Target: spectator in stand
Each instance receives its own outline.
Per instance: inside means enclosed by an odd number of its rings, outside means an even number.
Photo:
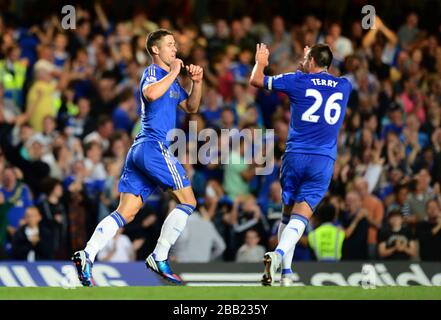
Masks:
[[[318,261],[333,261],[335,262],[341,260],[342,254],[343,244],[345,240],[345,231],[339,226],[335,226],[337,209],[333,205],[324,203],[325,204],[319,206],[317,210],[318,219],[320,224],[308,233],[308,243],[314,252],[315,256]]]
[[[20,58],[21,50],[19,46],[15,44],[13,44],[6,48],[5,52],[2,52],[5,59],[0,60],[0,81],[3,86],[5,98],[15,107],[22,109],[24,104],[23,90],[24,88],[28,66],[28,60]]]
[[[177,262],[185,262],[206,263],[215,260],[222,255],[226,247],[225,243],[212,221],[212,215],[205,207],[201,206],[198,211],[191,215],[188,220],[186,228],[177,241],[173,249],[172,254]]]
[[[289,60],[289,55],[291,54],[290,37],[288,32],[286,32],[285,21],[283,17],[279,16],[275,16],[272,20],[272,33],[266,38],[262,41],[269,46],[269,50],[271,51],[270,62],[271,65],[274,64],[282,66],[286,66],[286,65]]]
[[[349,39],[343,36],[342,37],[341,30],[342,32],[340,23],[336,22],[333,22],[329,27],[329,34],[331,37],[334,44],[335,51],[332,53],[334,53],[334,57],[337,61],[342,62],[343,62],[345,58],[349,55],[353,53],[353,51],[352,44]]]
[[[361,177],[357,177],[354,182],[354,186],[360,195],[362,202],[362,208],[367,209],[367,214],[366,218],[369,224],[368,235],[368,249],[369,259],[374,260],[376,259],[377,247],[377,235],[382,226],[382,222],[384,217],[384,208],[382,203],[376,196],[369,193],[368,188],[368,184],[366,180]]]
[[[78,108],[78,113],[74,116],[69,118],[67,124],[71,129],[74,136],[78,138],[82,138],[94,131],[95,125],[95,119],[92,118],[90,114],[90,100],[86,97],[80,97],[77,102]]]
[[[400,44],[404,49],[407,49],[414,44],[414,43],[418,38],[419,35],[418,22],[419,19],[417,14],[414,12],[410,12],[406,18],[406,23],[401,26],[398,31],[398,36]]]
[[[42,218],[39,210],[35,207],[27,207],[23,224],[14,235],[12,239],[12,255],[13,259],[24,260],[31,262],[38,260],[49,260],[53,259],[53,244],[52,235],[49,229],[44,226],[40,223]]]
[[[2,187],[0,188],[0,192],[8,209],[4,211],[7,221],[7,232],[10,240],[14,236],[15,232],[19,229],[23,222],[27,208],[32,206],[32,195],[29,188],[26,184],[21,182],[22,174],[17,168],[11,167],[6,167],[3,172],[3,176]]]
[[[219,126],[222,110],[222,99],[214,87],[208,86],[206,89],[206,93],[203,95],[202,100],[203,102],[200,108],[201,112],[207,122],[208,125],[214,127]]]
[[[136,109],[136,103],[135,98],[131,89],[125,89],[120,95],[120,102],[117,108],[113,112],[112,116],[113,124],[114,129],[116,130],[120,129],[130,134],[132,131],[134,124],[136,116],[137,118]]]
[[[245,237],[245,242],[238,250],[236,257],[236,262],[248,262],[253,263],[261,262],[262,257],[266,251],[265,247],[259,244],[260,240],[259,234],[256,230],[252,229],[246,232]]]
[[[56,115],[55,99],[54,98],[56,89],[62,89],[61,86],[66,85],[66,81],[53,81],[52,73],[55,67],[49,62],[45,60],[41,60],[35,65],[36,80],[30,89],[27,98],[27,103],[26,112],[17,119],[19,124],[29,121],[30,125],[35,131],[40,132],[43,130],[43,120],[47,115],[52,116]]]
[[[45,178],[42,183],[42,187],[43,193],[38,202],[37,207],[42,216],[41,224],[51,231],[53,238],[54,259],[69,259],[69,253],[67,249],[67,214],[65,206],[63,202],[63,187],[61,181],[51,178]]]
[[[112,119],[110,117],[103,115],[98,118],[97,123],[97,130],[90,133],[83,138],[83,143],[87,144],[90,142],[95,141],[101,143],[102,147],[102,150],[106,151],[109,148],[110,144],[109,140],[114,130]]]
[[[418,241],[419,252],[419,256],[422,261],[441,261],[441,205],[439,200],[435,199],[430,199],[426,204],[426,216],[424,221],[420,221],[416,226],[416,237]]]
[[[415,179],[415,183],[414,190],[409,194],[408,199],[409,207],[410,211],[408,217],[406,217],[406,222],[411,224],[413,226],[418,222],[423,220],[425,216],[426,206],[427,201],[431,199],[434,195],[431,187],[430,188],[431,177],[427,169],[423,168],[416,174]]]
[[[43,157],[43,143],[41,137],[35,136],[34,137],[32,129],[28,126],[24,125],[20,128],[16,126],[14,128],[10,125],[0,124],[0,146],[2,149],[6,158],[10,164],[19,168],[22,173],[21,177],[31,190],[34,196],[38,197],[40,191],[40,187],[41,180],[49,175],[50,169],[48,165],[40,159]],[[20,136],[21,134],[20,141],[15,145],[12,144],[14,137],[14,130],[18,129],[21,129]]]
[[[253,178],[255,174],[254,166],[246,163],[245,152],[250,150],[245,150],[246,147],[243,139],[240,139],[240,141],[236,147],[236,149],[232,150],[228,164],[225,165],[224,174],[224,182],[223,187],[227,195],[234,199],[239,195],[246,195],[250,193],[250,189],[249,182]]]
[[[387,211],[388,212],[390,212],[394,210],[399,210],[405,219],[410,216],[410,206],[408,201],[409,189],[408,185],[404,183],[400,184],[399,184],[395,187],[394,194],[394,202],[388,206]],[[387,222],[385,218],[383,222]]]
[[[367,220],[368,210],[364,209],[362,206],[361,198],[358,192],[354,191],[350,191],[346,196],[345,202],[346,204],[346,211],[343,212],[340,218],[340,222],[345,232],[345,240],[343,244],[343,249],[342,260],[364,260],[368,259],[368,231],[369,225]]]
[[[401,212],[398,210],[393,210],[388,213],[387,219],[388,223],[386,227],[379,232],[378,239],[378,254],[381,259],[390,260],[410,260],[416,256],[416,242],[411,230],[403,225],[404,221]]]

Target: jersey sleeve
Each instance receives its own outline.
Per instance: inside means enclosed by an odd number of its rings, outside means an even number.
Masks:
[[[145,87],[149,85],[158,81],[159,80],[156,76],[156,72],[154,68],[152,67],[148,67],[146,70],[144,75],[141,81],[141,93]]]
[[[188,99],[189,96],[186,90],[179,84],[179,101],[178,105],[179,104],[183,101],[187,99]]]
[[[274,90],[286,93],[293,89],[295,82],[300,74],[301,74],[301,72],[297,72],[295,73],[287,73],[274,76],[264,76],[264,88],[268,90]]]

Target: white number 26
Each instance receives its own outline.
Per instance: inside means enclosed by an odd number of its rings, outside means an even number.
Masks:
[[[344,95],[340,92],[335,92],[328,98],[325,105],[324,114],[325,120],[328,124],[333,125],[337,123],[341,114],[341,106],[335,100],[342,100]],[[309,122],[318,123],[320,116],[313,114],[322,106],[323,98],[321,94],[318,90],[314,89],[307,89],[305,97],[312,97],[316,99],[312,106],[305,111],[302,115],[301,120]],[[335,110],[334,116],[331,116],[331,110]]]

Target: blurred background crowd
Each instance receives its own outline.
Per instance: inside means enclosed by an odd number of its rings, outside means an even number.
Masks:
[[[375,29],[364,30],[361,25],[363,1],[342,1],[333,9],[319,1],[310,1],[317,11],[291,1],[147,1],[121,4],[110,0],[76,2],[76,28],[72,31],[61,28],[61,5],[48,0],[46,6],[37,1],[3,1],[0,11],[0,259],[36,261],[69,258],[71,253],[84,247],[98,221],[116,208],[119,198],[117,185],[126,154],[139,128],[140,101],[139,82],[144,69],[152,62],[145,48],[146,35],[152,30],[164,28],[174,31],[179,59],[204,67],[204,91],[199,113],[187,115],[179,111],[177,127],[188,133],[189,121],[196,121],[199,129],[274,129],[274,170],[270,175],[256,176],[256,164],[185,165],[198,201],[198,207],[172,252],[174,261],[181,262],[235,261],[260,263],[263,253],[277,245],[277,227],[281,217],[281,189],[278,177],[290,119],[289,101],[285,95],[254,88],[248,84],[256,43],[263,42],[269,46],[271,55],[267,75],[295,71],[303,57],[303,48],[321,42],[329,44],[335,54],[330,73],[348,78],[354,87],[338,142],[338,157],[328,195],[317,211],[295,252],[294,260],[364,260],[373,259],[441,261],[441,30],[439,20],[441,3],[429,0],[423,7],[411,7],[412,1],[404,1],[401,10],[382,14],[383,5],[378,3]],[[144,259],[154,249],[161,225],[174,203],[165,192],[158,190],[149,199],[134,221],[125,227],[98,256],[98,260],[120,262]],[[189,88],[189,79],[183,74],[179,82]],[[244,151],[240,148],[231,157],[244,158]]]

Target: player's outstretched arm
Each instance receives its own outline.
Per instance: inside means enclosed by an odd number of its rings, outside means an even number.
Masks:
[[[169,88],[175,80],[177,76],[178,76],[183,65],[183,61],[180,59],[175,59],[170,65],[170,71],[167,76],[164,77],[160,80],[156,82],[150,84],[146,86],[141,90],[145,98],[149,101],[153,101],[161,97]]]
[[[264,88],[264,69],[269,63],[268,59],[269,57],[269,51],[267,47],[264,43],[261,43],[256,46],[255,64],[253,69],[251,75],[249,82],[252,85],[259,88]]]
[[[203,68],[196,65],[191,64],[185,67],[192,81],[192,86],[190,92],[189,97],[180,104],[181,108],[188,113],[196,113],[198,110],[200,104],[202,92]]]

